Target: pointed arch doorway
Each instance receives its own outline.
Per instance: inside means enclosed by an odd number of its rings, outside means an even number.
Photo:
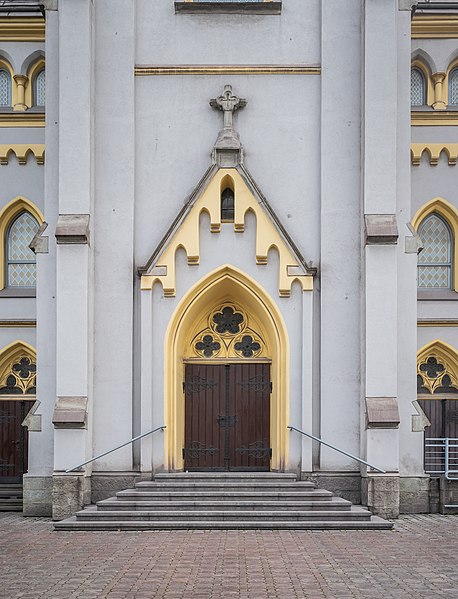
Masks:
[[[166,464],[169,470],[285,470],[287,463],[287,423],[289,408],[289,349],[287,332],[279,310],[267,292],[246,274],[231,266],[223,266],[195,285],[181,301],[171,319],[166,333],[165,378],[165,417],[167,425],[165,443]]]

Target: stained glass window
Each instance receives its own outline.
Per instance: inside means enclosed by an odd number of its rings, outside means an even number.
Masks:
[[[38,224],[34,217],[27,212],[22,212],[13,222],[10,227],[7,235],[6,244],[7,268],[7,287],[32,287],[36,285],[36,269],[35,254],[28,246],[39,228]]]
[[[449,99],[448,101],[449,105],[458,105],[458,68],[454,68],[449,75]]]
[[[44,69],[39,72],[35,78],[35,106],[45,106],[46,88],[45,71]]]
[[[11,105],[11,77],[9,72],[4,69],[0,69],[0,106],[4,107]]]
[[[425,218],[419,227],[418,232],[423,245],[423,250],[420,252],[418,262],[418,287],[425,288],[451,288],[452,254],[452,236],[449,228],[446,222],[438,215],[433,213]]]
[[[422,106],[426,104],[426,92],[425,79],[423,74],[421,70],[417,68],[411,68],[411,106]]]

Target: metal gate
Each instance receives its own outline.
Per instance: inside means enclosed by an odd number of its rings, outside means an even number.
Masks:
[[[241,471],[245,470],[266,471],[270,469],[271,448],[270,443],[270,396],[271,392],[270,365],[265,363],[215,365],[211,364],[186,364],[184,388],[185,398],[185,445],[183,452],[186,470],[224,470]]]

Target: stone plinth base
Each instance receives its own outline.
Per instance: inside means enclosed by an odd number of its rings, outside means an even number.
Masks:
[[[440,512],[443,514],[458,514],[458,480],[448,480],[443,476],[442,476],[439,483],[440,495]]]
[[[53,520],[61,520],[70,517],[80,510],[86,505],[90,503],[91,497],[91,482],[90,477],[80,474],[62,474],[53,474],[52,503],[52,516]]]
[[[117,492],[130,488],[133,488],[136,482],[143,480],[152,480],[152,473],[128,472],[92,472],[91,493],[91,503],[95,504],[99,501],[115,496]]]
[[[331,491],[336,495],[350,501],[355,504],[361,504],[361,476],[359,472],[317,472],[313,473],[301,473],[301,480],[312,480],[317,486],[317,488],[322,488]]]
[[[26,473],[23,477],[23,516],[29,516],[48,517],[52,515],[52,503],[53,481],[52,476],[31,476]]]
[[[399,476],[381,475],[373,475],[361,478],[361,498],[363,505],[367,505],[373,514],[388,519],[398,518],[399,514],[400,498],[400,487]]]
[[[400,477],[400,513],[428,513],[430,510],[430,479],[427,475],[423,477]]]

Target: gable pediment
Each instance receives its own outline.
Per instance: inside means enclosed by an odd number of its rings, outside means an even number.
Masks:
[[[313,290],[313,277],[317,270],[307,264],[296,248],[265,198],[261,196],[247,170],[242,166],[231,168],[218,168],[214,165],[207,173],[144,268],[140,269],[142,290],[151,290],[155,282],[161,282],[165,296],[176,296],[176,252],[180,247],[186,252],[188,264],[199,264],[202,249],[200,238],[200,216],[204,211],[209,215],[211,233],[218,234],[221,230],[221,192],[228,186],[232,188],[234,193],[234,220],[231,224],[235,232],[243,234],[245,229],[245,216],[250,211],[256,216],[256,245],[255,256],[246,258],[255,260],[257,265],[267,265],[269,251],[274,247],[278,253],[278,291],[281,298],[290,296],[292,283],[297,280],[305,291]]]

